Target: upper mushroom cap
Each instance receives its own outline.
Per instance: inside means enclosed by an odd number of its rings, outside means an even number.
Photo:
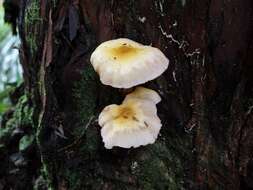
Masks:
[[[143,87],[136,87],[134,91],[130,93],[126,96],[124,101],[127,101],[128,99],[137,98],[151,101],[156,104],[160,102],[161,100],[161,98],[157,92],[151,89],[150,89]]]
[[[98,74],[99,74],[101,82],[106,85],[109,85],[116,88],[129,88],[146,82],[154,79],[161,75],[168,67],[169,61],[163,53],[157,48],[149,46],[143,45],[132,40],[124,38],[119,38],[121,39],[117,39],[104,42],[98,46],[92,54],[90,59],[91,63]]]
[[[161,125],[160,119],[157,115],[157,110],[155,105],[152,101],[142,100],[137,98],[133,98],[123,102],[121,105],[110,105],[104,108],[104,110],[100,113],[99,118],[99,124],[102,128],[101,133],[106,149],[110,149],[115,146],[124,147],[122,148],[138,147],[142,145],[145,145],[154,143],[158,135]]]

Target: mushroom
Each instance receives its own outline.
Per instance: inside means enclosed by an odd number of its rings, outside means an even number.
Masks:
[[[143,45],[132,40],[124,38],[120,38],[118,39],[112,40],[104,42],[97,47],[92,54],[90,60],[96,72],[99,74],[101,82],[106,85],[109,85],[116,88],[130,88],[154,79],[161,75],[168,67],[169,61],[163,53],[157,48],[149,46]]]
[[[136,98],[145,99],[151,101],[156,104],[160,102],[161,100],[161,98],[157,92],[151,89],[146,88],[142,87],[138,86],[140,87],[136,87],[134,91],[126,96],[124,101],[128,100],[130,98]]]
[[[153,90],[145,89],[146,93],[145,96],[141,96],[138,91],[141,91],[141,88],[135,91],[126,98],[121,105],[114,104],[105,107],[99,116],[99,124],[102,128],[101,133],[105,147],[105,148],[110,149],[115,146],[126,148],[134,147],[135,148],[140,146],[154,143],[159,133],[161,126],[161,122],[157,114],[156,103],[158,99],[156,96],[156,101],[148,96],[147,97],[148,93],[155,93],[151,91]]]

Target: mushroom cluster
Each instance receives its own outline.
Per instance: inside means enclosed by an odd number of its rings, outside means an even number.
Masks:
[[[161,101],[159,94],[153,90],[142,87],[136,87],[134,91],[127,95],[121,105],[114,104],[105,107],[99,116],[99,125],[102,127],[101,132],[105,148],[110,149],[115,146],[126,148],[135,147],[154,143],[159,133],[161,126],[161,122],[157,114],[156,104]],[[117,88],[130,88],[145,83],[158,77],[168,68],[169,61],[161,51],[155,47],[147,46],[141,44],[125,38],[121,38],[119,39],[107,41],[99,45],[92,54],[90,60],[95,70],[98,74],[102,83]]]

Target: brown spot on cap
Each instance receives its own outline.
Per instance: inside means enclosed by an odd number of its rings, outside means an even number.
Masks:
[[[139,122],[139,120],[134,116],[131,118],[135,121]]]

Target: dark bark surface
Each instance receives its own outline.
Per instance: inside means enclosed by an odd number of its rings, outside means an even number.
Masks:
[[[0,136],[1,164],[0,189],[74,189],[168,189],[172,190],[187,189],[243,189],[253,189],[253,87],[252,63],[253,57],[253,4],[252,0],[137,0],[122,0],[118,1],[108,0],[74,0],[70,1],[60,0],[45,1],[33,0],[23,0],[18,4],[20,11],[19,18],[19,32],[22,42],[20,53],[24,74],[25,91],[22,95],[21,87],[17,90],[16,97],[20,97],[15,109],[6,114],[1,126],[7,131]],[[159,92],[163,100],[158,106],[158,112],[163,124],[160,137],[154,144],[134,149],[114,148],[110,150],[104,149],[97,120],[99,112],[107,105],[120,102],[125,97],[121,91],[101,84],[89,61],[90,54],[101,42],[120,37],[126,37],[145,44],[150,44],[162,50],[170,60],[169,68],[161,77],[144,85]],[[31,143],[22,144],[24,137]]]

